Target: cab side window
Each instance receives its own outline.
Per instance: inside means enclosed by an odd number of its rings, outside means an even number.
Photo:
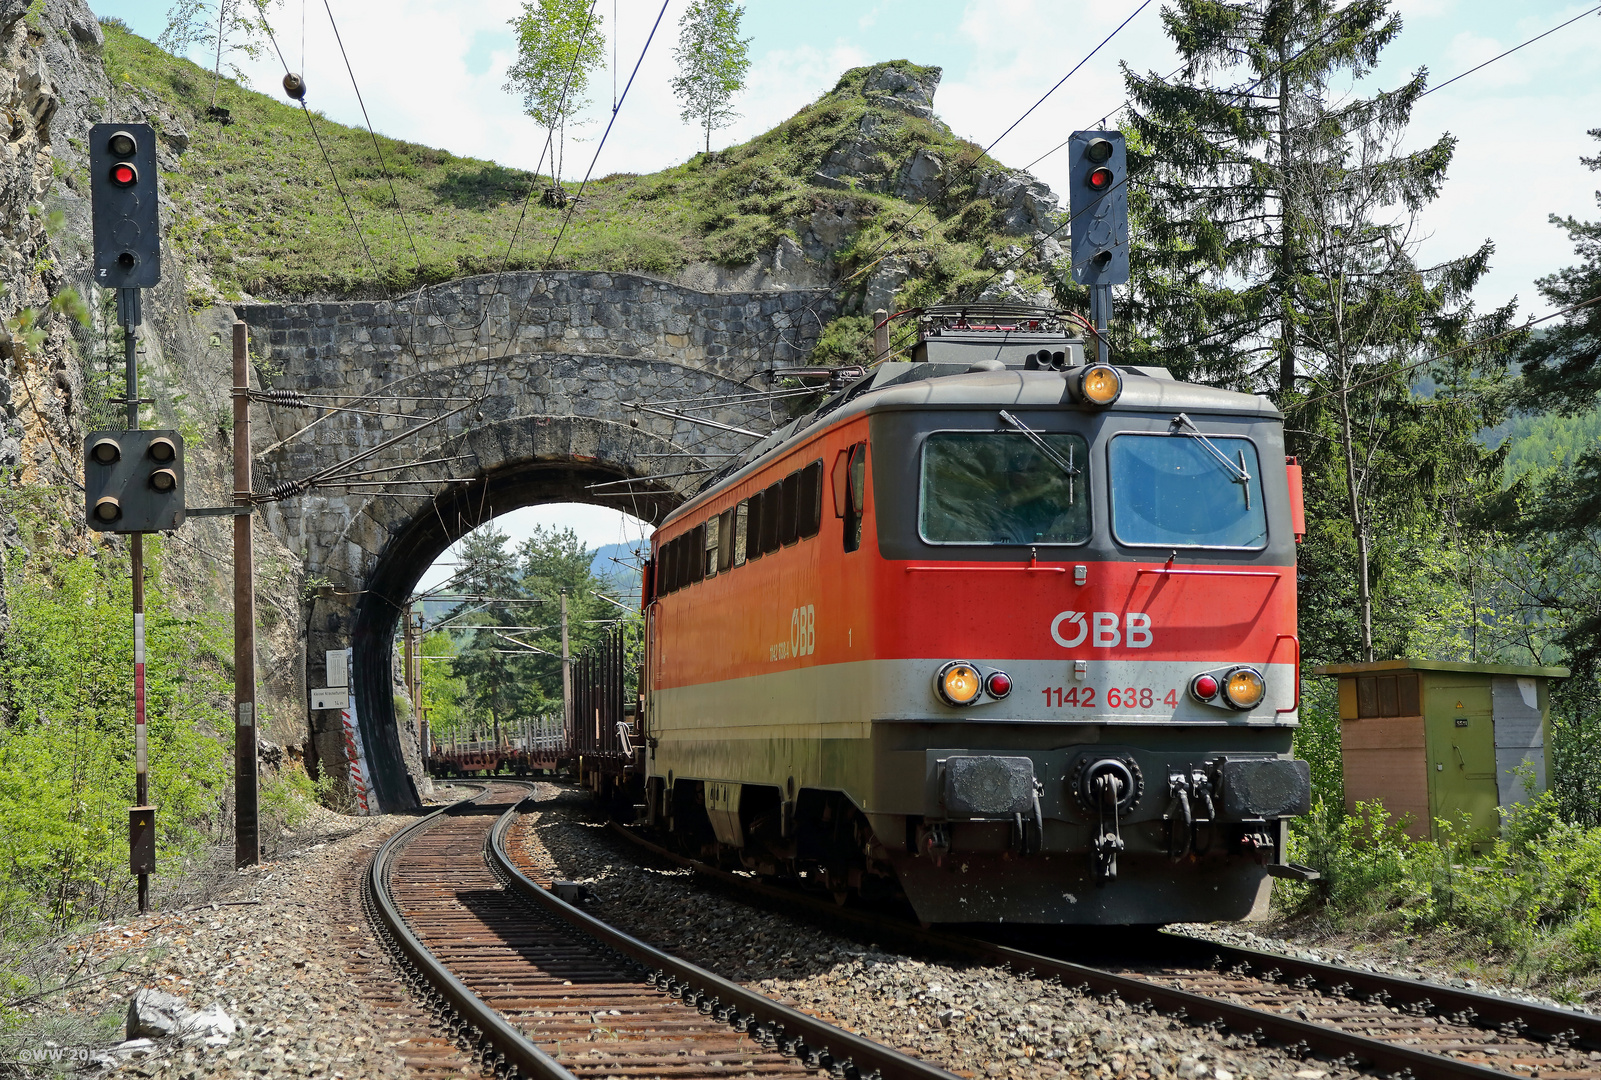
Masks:
[[[865,509],[866,463],[867,443],[863,441],[841,450],[836,457],[831,476],[833,500],[836,517],[843,519],[844,527],[843,547],[847,553],[860,549],[862,534],[862,520]]]

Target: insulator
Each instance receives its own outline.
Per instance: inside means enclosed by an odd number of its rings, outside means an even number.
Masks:
[[[293,100],[300,101],[304,99],[306,92],[306,82],[300,74],[290,72],[285,75],[282,82],[286,95]]]
[[[275,501],[294,497],[302,493],[305,489],[305,482],[301,480],[294,480],[273,485],[267,490],[267,501]]]
[[[305,400],[304,395],[298,391],[278,389],[257,392],[252,395],[255,399],[274,405],[289,407],[309,408],[313,406]]]

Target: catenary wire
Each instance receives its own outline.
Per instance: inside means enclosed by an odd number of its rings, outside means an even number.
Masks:
[[[375,283],[382,284],[382,275],[371,252],[352,207],[336,172],[307,105],[303,97],[299,102],[300,106],[329,171],[358,239],[367,258],[374,271]],[[286,75],[291,73],[274,34],[263,13],[262,22]]]
[[[1418,95],[1418,101],[1427,94],[1457,80],[1482,69],[1492,63],[1550,34],[1595,11],[1601,10],[1601,4],[1582,14],[1517,46],[1458,75],[1434,88]],[[1327,34],[1327,29],[1319,37],[1277,67],[1260,78],[1254,83],[1233,95],[1237,98],[1243,97],[1261,85],[1268,79],[1298,59],[1317,44],[1319,39]],[[1040,240],[1034,240],[1018,254],[994,270],[989,278],[985,279],[979,291],[991,283],[1003,272],[1038,246]],[[1068,226],[1077,215],[1071,215],[1050,232],[1045,234],[1046,238],[1052,237]],[[1132,176],[1126,176],[1110,189],[1108,193],[1137,180]],[[1341,135],[1349,134],[1350,130],[1342,130]],[[1337,25],[1332,23],[1330,29]],[[1086,211],[1081,209],[1080,214]]]
[[[423,263],[386,162],[379,140],[374,129],[349,58],[344,46],[329,0],[323,0],[340,53],[353,87],[383,175],[394,202],[395,213],[401,224],[415,261],[419,280],[423,274]]]

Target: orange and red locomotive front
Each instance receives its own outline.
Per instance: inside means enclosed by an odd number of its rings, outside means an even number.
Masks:
[[[1079,341],[1016,330],[949,330],[919,345],[920,363],[888,365],[763,445],[662,525],[653,562],[644,738],[649,813],[697,846],[765,872],[794,875],[834,892],[902,892],[925,922],[1145,923],[1247,917],[1265,905],[1269,875],[1299,873],[1284,862],[1286,820],[1309,806],[1308,767],[1288,754],[1296,721],[1295,538],[1299,526],[1277,411],[1265,399],[1174,382],[1163,371],[1081,364]]]

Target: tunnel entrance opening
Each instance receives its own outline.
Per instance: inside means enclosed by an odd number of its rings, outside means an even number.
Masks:
[[[317,603],[307,641],[312,664],[323,656],[318,638],[348,640],[351,649],[350,694],[357,733],[343,731],[312,716],[312,737],[320,758],[329,759],[329,750],[342,750],[342,756],[364,758],[367,810],[389,812],[414,808],[422,802],[416,779],[418,753],[409,723],[397,723],[394,662],[402,615],[426,573],[454,544],[493,519],[520,508],[562,503],[582,503],[609,508],[650,524],[660,521],[683,498],[677,491],[634,477],[620,466],[596,461],[535,462],[503,469],[424,502],[392,536],[376,560],[364,589],[346,595],[353,606]]]

